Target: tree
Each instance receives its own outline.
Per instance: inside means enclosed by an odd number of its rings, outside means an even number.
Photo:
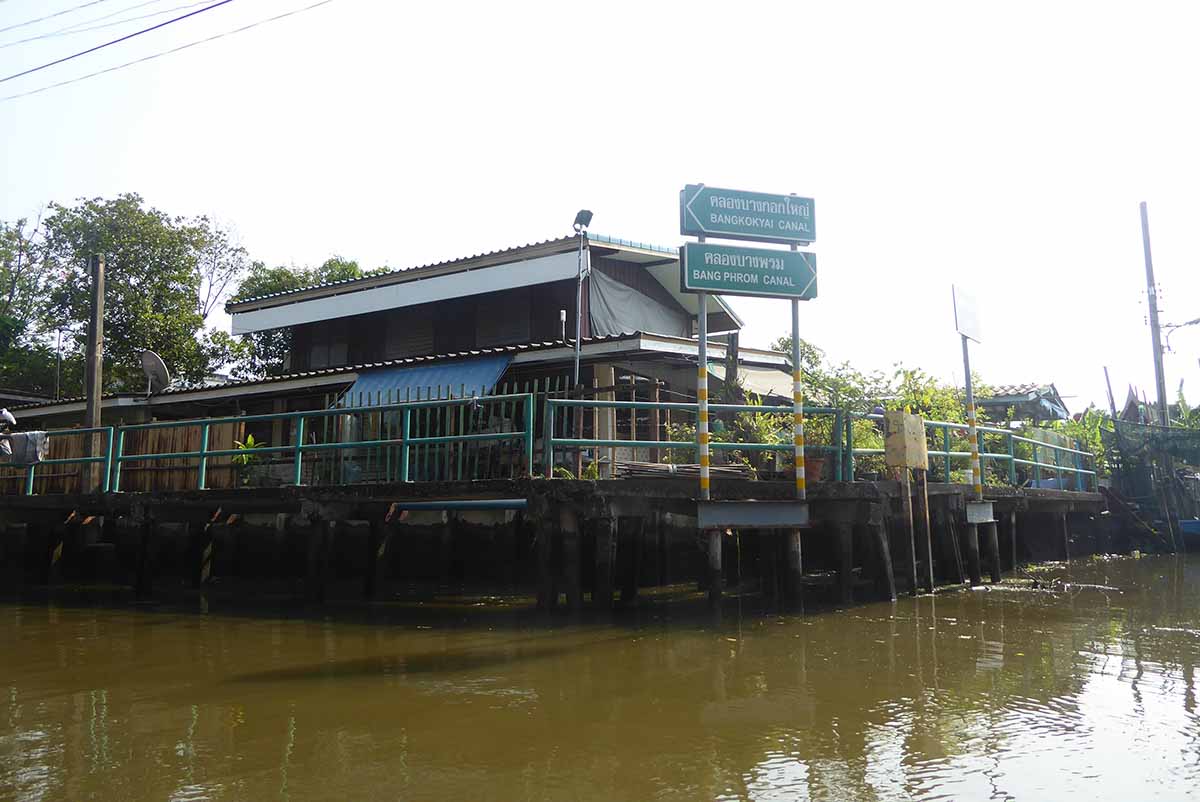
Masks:
[[[55,354],[44,337],[40,336],[37,326],[39,313],[47,281],[46,265],[38,255],[40,223],[29,225],[26,220],[19,220],[12,224],[0,222],[0,385],[50,395],[54,389]]]
[[[136,388],[144,383],[139,356],[141,350],[149,347],[161,355],[175,375],[194,382],[209,372],[209,357],[197,337],[204,323],[197,302],[200,286],[199,255],[206,241],[205,232],[193,224],[144,206],[142,197],[129,192],[113,200],[91,199],[70,208],[52,203],[50,216],[45,220],[45,258],[52,271],[42,324],[47,330],[67,326],[74,349],[79,350],[85,342],[91,290],[88,256],[103,253],[106,260],[104,389],[108,390]]]
[[[197,303],[197,311],[202,319],[207,320],[212,311],[221,303],[230,288],[249,268],[249,257],[245,248],[233,243],[228,232],[215,226],[207,217],[199,217],[191,223],[196,228],[202,239],[197,257],[197,265],[200,281]]]

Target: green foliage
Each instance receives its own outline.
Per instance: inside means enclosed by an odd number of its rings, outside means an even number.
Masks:
[[[204,323],[196,304],[200,283],[198,255],[205,242],[205,232],[199,227],[146,206],[137,194],[125,194],[113,200],[91,199],[70,207],[52,204],[44,225],[43,255],[49,270],[47,300],[40,311],[45,331],[66,325],[70,335],[70,351],[84,348],[91,293],[88,259],[93,253],[106,255],[105,315],[105,386],[108,390],[138,388],[144,382],[139,355],[143,348],[152,348],[162,356],[174,374],[189,380],[200,380],[209,368],[208,358],[197,337]]]
[[[1101,434],[1102,430],[1111,429],[1111,416],[1091,404],[1076,420],[1054,421],[1052,429],[1065,435],[1075,441],[1079,450],[1091,452],[1096,470],[1099,476],[1109,476],[1109,466]]]
[[[599,463],[594,461],[584,465],[579,478],[583,480],[594,481],[599,479]],[[556,466],[553,470],[553,478],[574,480],[576,478],[573,472],[562,466]]]
[[[197,312],[205,321],[223,299],[235,281],[245,273],[249,266],[249,258],[246,249],[234,243],[228,232],[218,228],[205,216],[194,221],[200,240],[197,258],[197,267],[200,283],[197,299]]]
[[[54,390],[55,353],[51,341],[38,332],[38,311],[43,299],[47,282],[47,269],[37,251],[38,225],[29,225],[24,219],[11,224],[0,221],[0,385],[50,395]],[[68,368],[68,379],[75,375]]]
[[[1177,413],[1173,422],[1184,428],[1196,430],[1200,430],[1200,407],[1191,407],[1188,403],[1184,395],[1181,382],[1177,394]]]
[[[262,452],[258,451],[265,445],[256,441],[252,434],[246,436],[245,441],[234,441],[234,446],[241,452],[231,458],[239,483],[243,485],[251,484],[257,472],[256,467],[262,463]]]

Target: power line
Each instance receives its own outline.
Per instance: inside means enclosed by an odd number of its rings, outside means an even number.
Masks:
[[[227,4],[234,0],[219,0],[211,5],[121,37],[117,39],[27,70],[10,75],[0,79],[1,83],[31,74],[42,70],[91,53],[107,47],[130,39]]]
[[[49,15],[8,26],[0,29],[0,33],[31,25],[76,11],[87,7],[96,5],[103,2],[107,2],[109,0],[90,0],[90,1]]]
[[[145,0],[132,6],[116,10],[92,19],[72,23],[50,33],[56,33],[75,29],[81,26],[111,18],[120,14],[160,2],[163,0]]]
[[[210,0],[201,0],[137,16],[126,18],[89,27],[79,27],[110,18],[115,15],[156,3],[162,0],[151,0],[126,8],[114,13],[38,35],[5,43],[0,43],[0,49],[36,41],[98,30],[122,25],[201,5]]]
[[[146,62],[255,28],[271,22],[302,13],[333,2],[333,0],[320,0],[319,2],[265,19],[202,39],[107,68],[35,89],[7,96],[0,97],[0,103],[40,93],[72,84],[138,64]]]

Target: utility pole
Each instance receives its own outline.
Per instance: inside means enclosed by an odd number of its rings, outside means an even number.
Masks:
[[[1157,294],[1152,262],[1150,239],[1148,225],[1147,206],[1146,202],[1140,202],[1140,212],[1146,275],[1149,312],[1149,323],[1151,330],[1156,383],[1159,411],[1159,423],[1164,427],[1169,425],[1168,406],[1163,360],[1163,352],[1157,302]]]
[[[104,279],[105,267],[104,256],[94,254],[89,257],[92,290],[85,366],[86,376],[86,398],[84,428],[93,428],[101,426],[102,375],[104,304]],[[100,433],[92,433],[89,456],[101,456],[104,447]],[[89,474],[92,479],[92,490],[100,486],[98,463],[93,463]]]

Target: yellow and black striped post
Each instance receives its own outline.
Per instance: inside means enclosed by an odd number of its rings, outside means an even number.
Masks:
[[[802,501],[806,500],[805,446],[803,404],[803,380],[800,361],[799,322],[799,301],[794,299],[792,303],[792,356],[793,378],[793,430],[796,498]]]

